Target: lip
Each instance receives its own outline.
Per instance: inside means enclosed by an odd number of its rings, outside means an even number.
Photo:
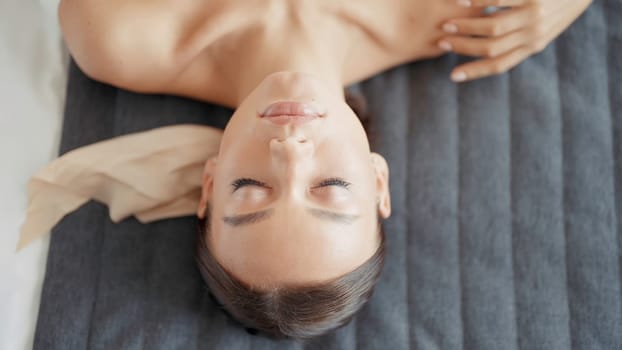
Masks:
[[[270,104],[260,115],[260,117],[278,125],[293,124],[300,124],[312,121],[313,120],[322,117],[324,113],[321,108],[311,103],[305,103],[293,101],[281,101]]]

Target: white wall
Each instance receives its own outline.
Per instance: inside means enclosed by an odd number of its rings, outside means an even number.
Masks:
[[[27,198],[26,188],[27,178],[56,156],[59,141],[66,82],[66,54],[63,48],[56,16],[57,0],[0,0],[0,349],[31,349],[38,311],[41,289],[49,243],[49,236],[25,248],[19,253],[15,252],[19,228],[24,217]]]

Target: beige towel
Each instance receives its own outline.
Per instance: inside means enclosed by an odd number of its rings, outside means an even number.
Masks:
[[[197,125],[176,125],[118,137],[76,149],[55,160],[31,178],[28,184],[29,201],[26,218],[21,230],[18,250],[47,233],[66,215],[93,199],[108,205],[111,219],[116,222],[133,215],[143,222],[195,214],[200,196],[202,171],[207,158],[217,154],[222,132],[215,128]]]

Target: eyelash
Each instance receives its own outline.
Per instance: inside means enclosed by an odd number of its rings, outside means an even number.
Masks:
[[[348,189],[351,184],[343,179],[339,178],[331,178],[324,180],[319,184],[318,185],[313,187],[314,188],[318,188],[330,186],[337,186],[342,187]]]
[[[268,188],[270,186],[268,186],[264,183],[253,179],[247,178],[242,178],[235,180],[231,185],[233,188],[233,193],[237,190],[242,187],[249,186],[256,186]]]
[[[233,188],[233,192],[243,187],[248,186],[255,186],[267,188],[271,188],[263,182],[248,178],[241,178],[234,181],[231,185]],[[341,178],[329,178],[324,180],[317,185],[311,188],[314,189],[331,186],[335,186],[342,187],[348,189],[351,184],[343,179]]]

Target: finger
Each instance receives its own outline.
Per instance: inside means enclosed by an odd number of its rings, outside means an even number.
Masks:
[[[549,42],[557,37],[570,25],[574,22],[579,15],[585,11],[590,2],[579,2],[581,1],[575,3],[573,7],[567,7],[563,10],[567,13],[559,11],[557,14],[553,13],[549,16],[550,20],[544,25],[539,26],[535,32],[534,35],[537,39]],[[571,12],[571,16],[567,14]]]
[[[535,54],[545,50],[547,46],[565,30],[573,21],[576,16],[566,16],[562,15],[551,19],[553,21],[537,28],[533,33],[532,38],[525,46],[531,50],[531,54]],[[580,14],[586,7],[575,7],[568,10],[577,11],[576,14]]]
[[[517,31],[500,37],[486,38],[482,38],[463,36],[449,36],[442,39],[438,42],[438,47],[444,50],[475,57],[495,57],[507,52],[524,44],[528,38],[524,31]]]
[[[525,46],[523,46],[497,57],[472,61],[456,67],[451,74],[451,79],[456,82],[462,82],[476,79],[496,74],[504,73],[515,66],[529,56],[531,52],[529,48]]]
[[[530,1],[526,0],[457,0],[457,4],[463,7],[485,7],[490,6],[507,7],[520,6],[525,5]]]
[[[500,12],[489,16],[470,18],[460,18],[451,20],[443,24],[442,28],[446,33],[457,34],[472,35],[492,37],[501,36],[525,27],[532,22],[531,12],[528,7],[520,7],[505,11]]]
[[[567,27],[569,21],[563,20],[558,20],[546,31],[546,35],[529,41],[524,45],[496,57],[483,59],[466,63],[462,65],[455,67],[451,74],[452,81],[460,82],[472,80],[492,75],[506,72],[533,54],[540,52],[545,49],[552,40]]]

